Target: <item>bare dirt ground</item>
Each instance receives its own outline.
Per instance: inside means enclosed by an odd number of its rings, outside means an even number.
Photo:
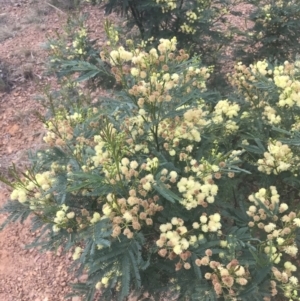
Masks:
[[[10,82],[9,92],[0,86],[0,173],[6,175],[8,167],[14,162],[19,169],[24,168],[28,162],[27,157],[28,150],[34,151],[42,146],[43,127],[34,114],[36,110],[42,112],[42,108],[34,99],[35,95],[42,94],[43,87],[47,85],[55,86],[55,79],[45,75],[45,68],[46,52],[42,46],[47,40],[47,36],[53,36],[56,30],[59,30],[64,23],[67,15],[50,6],[42,0],[0,0],[0,80],[9,74]],[[41,253],[37,250],[27,250],[24,246],[33,240],[35,234],[30,232],[29,221],[24,226],[17,223],[9,226],[0,232],[0,301],[54,301],[65,300],[64,297],[70,290],[67,284],[71,282],[77,282],[85,279],[75,279],[68,271],[68,267],[72,261],[71,254],[62,254],[61,250],[56,253]],[[99,24],[104,18],[103,14],[97,10],[93,10],[87,6],[85,9],[91,13],[88,22],[99,25],[92,30],[92,35],[101,42],[103,35],[103,30]],[[4,185],[0,184],[0,207],[8,200],[10,192]],[[74,297],[67,300],[80,301],[79,297]],[[4,222],[5,216],[0,215],[0,223]]]

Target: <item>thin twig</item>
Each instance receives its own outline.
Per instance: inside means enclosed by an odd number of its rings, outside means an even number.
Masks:
[[[55,9],[61,12],[61,13],[66,15],[66,13],[57,7],[47,2],[45,2],[46,4]]]

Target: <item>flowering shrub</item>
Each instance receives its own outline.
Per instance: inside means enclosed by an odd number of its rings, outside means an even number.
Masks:
[[[260,59],[271,58],[279,60],[283,60],[289,58],[294,58],[299,48],[299,39],[300,25],[299,21],[300,15],[300,8],[298,2],[293,0],[280,0],[276,1],[270,0],[265,1],[252,1],[254,8],[253,12],[249,17],[250,21],[254,21],[254,27],[249,31],[251,35],[248,35],[248,44],[253,52],[252,60],[253,56]],[[244,52],[244,55],[249,58],[249,53]],[[245,49],[245,45],[242,44],[241,48]]]
[[[60,80],[75,74],[77,75],[77,81],[93,80],[95,84],[101,84],[106,87],[112,87],[114,83],[114,79],[99,58],[99,54],[94,44],[90,39],[88,35],[88,28],[84,25],[86,16],[82,16],[77,13],[76,18],[72,17],[68,18],[67,23],[62,34],[57,34],[57,38],[48,38],[47,48],[48,52],[48,68],[50,72],[54,72]]]
[[[177,1],[164,0],[128,1],[119,0],[115,1],[106,0],[108,1],[99,1],[105,8],[107,14],[114,12],[126,17],[128,32],[137,27],[139,34],[139,38],[145,41],[150,39],[154,39],[154,45],[158,45],[160,38],[170,39],[176,35],[179,47],[191,51],[195,51],[199,53],[211,63],[219,54],[220,49],[232,39],[226,21],[226,17],[235,4],[223,0],[213,1],[209,0]]]
[[[13,187],[10,199],[4,210],[10,212],[7,222],[26,218],[30,212],[34,214],[34,227],[43,229],[37,243],[48,250],[60,245],[73,250],[73,259],[88,275],[87,282],[72,285],[76,291],[90,301],[100,292],[99,300],[123,300],[133,291],[140,295],[146,293],[158,300],[165,293],[176,296],[178,300],[275,300],[298,300],[299,277],[297,257],[300,240],[300,215],[298,203],[300,182],[298,172],[300,162],[299,157],[299,62],[273,66],[264,60],[247,67],[239,62],[228,79],[237,92],[230,98],[217,100],[215,95],[206,90],[206,82],[212,70],[202,66],[198,57],[191,58],[183,49],[177,50],[177,39],[160,39],[158,47],[147,50],[128,39],[127,46],[119,46],[116,39],[103,48],[100,54],[103,61],[109,63],[115,79],[123,88],[111,99],[104,99],[92,105],[79,105],[75,103],[53,108],[53,115],[44,122],[47,132],[43,140],[49,147],[38,152],[31,169],[20,176],[12,169],[16,181],[12,184],[1,178]]]

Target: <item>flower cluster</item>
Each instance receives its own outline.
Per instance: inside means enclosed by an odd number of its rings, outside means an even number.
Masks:
[[[255,64],[251,65],[248,67],[239,62],[235,67],[236,73],[232,75],[229,75],[229,80],[245,97],[245,98],[250,104],[252,108],[264,108],[263,117],[266,123],[276,125],[281,124],[283,117],[279,115],[279,108],[285,107],[289,109],[295,106],[299,107],[300,95],[300,82],[295,77],[299,69],[296,61],[294,64],[287,61],[282,65],[276,66],[273,68],[265,61],[259,61]],[[267,81],[272,85],[272,90],[257,90],[256,85],[262,78]],[[274,98],[275,93],[278,93],[276,98]]]
[[[187,110],[184,114],[183,118],[177,117],[174,119],[166,119],[162,121],[159,125],[158,130],[158,135],[165,139],[164,148],[172,155],[174,155],[176,149],[180,149],[180,142],[183,141],[194,142],[192,141],[201,142],[201,131],[208,123],[206,116],[208,114],[200,108]]]
[[[294,74],[299,71],[297,64],[293,64],[286,61],[283,66],[275,67],[274,74],[274,81],[275,85],[279,88],[280,92],[278,106],[281,107],[286,107],[290,108],[294,106],[300,106],[300,81],[295,79]]]
[[[54,65],[63,61],[64,60],[73,60],[87,58],[90,46],[88,39],[87,28],[81,24],[71,35],[68,31],[69,36],[60,36],[60,39],[54,40],[49,41],[49,48],[50,62]]]
[[[29,177],[23,181],[21,186],[17,186],[12,192],[10,196],[11,200],[17,200],[21,203],[29,203],[31,209],[33,210],[44,206],[48,202],[51,197],[51,194],[47,193],[48,191],[53,185],[55,181],[54,172],[52,171],[47,171],[42,173],[37,173],[33,179]]]
[[[129,192],[129,198],[116,198],[114,195],[110,194],[107,197],[107,203],[103,207],[103,212],[105,216],[111,219],[113,228],[112,237],[117,237],[122,233],[130,239],[133,237],[134,233],[140,230],[143,225],[151,226],[153,223],[152,217],[159,211],[163,210],[163,207],[158,204],[159,196],[155,194],[153,198],[143,199],[137,196],[137,191],[132,188]]]
[[[86,46],[87,32],[86,28],[82,28],[78,30],[72,43],[72,45],[76,54],[81,55],[86,55]]]
[[[251,277],[249,272],[246,268],[239,264],[238,260],[234,259],[225,266],[219,262],[211,261],[209,265],[212,270],[213,268],[213,273],[206,273],[205,276],[206,279],[211,280],[215,291],[218,296],[225,294],[228,294],[233,300],[236,296],[236,291],[247,284]]]
[[[70,118],[62,119],[53,119],[48,121],[45,125],[47,132],[43,139],[48,145],[52,146],[56,145],[61,146],[65,146],[66,142],[72,140],[74,136],[74,128],[71,122],[72,118],[70,115]]]
[[[38,218],[47,224],[52,241],[68,241],[68,246],[74,248],[73,259],[82,262],[90,275],[87,285],[100,290],[104,300],[111,300],[111,292],[126,295],[126,287],[134,289],[146,288],[149,279],[154,272],[159,282],[170,281],[181,289],[182,279],[192,278],[197,287],[200,274],[205,275],[200,284],[210,288],[210,293],[227,300],[239,300],[241,293],[251,287],[254,275],[270,265],[272,269],[257,287],[257,294],[266,300],[282,291],[286,297],[297,300],[297,262],[300,221],[300,213],[298,208],[299,177],[297,171],[299,164],[298,135],[299,124],[297,98],[299,86],[296,65],[287,63],[274,68],[263,60],[248,67],[238,63],[230,80],[241,96],[237,102],[228,94],[228,99],[206,92],[206,82],[210,74],[210,68],[201,67],[199,59],[192,58],[183,50],[176,50],[177,39],[160,39],[158,47],[147,50],[142,44],[137,47],[129,39],[126,46],[118,46],[118,33],[108,27],[109,40],[100,53],[102,59],[108,63],[116,80],[121,88],[114,101],[104,99],[88,108],[69,101],[68,108],[61,109],[62,105],[54,106],[54,115],[46,121],[47,133],[44,139],[51,148],[36,157],[37,167],[18,180],[10,199],[20,202],[24,208],[32,210]],[[188,20],[191,24],[201,13],[189,11]],[[274,129],[271,125],[278,125],[281,129]],[[189,288],[188,294],[197,294]]]
[[[203,179],[204,183],[202,185],[195,177],[190,176],[189,178],[182,177],[177,183],[178,191],[183,195],[183,199],[179,202],[187,209],[190,210],[200,205],[207,208],[208,203],[213,203],[218,191],[218,187],[209,176]]]
[[[231,119],[237,116],[238,116],[238,112],[240,111],[240,106],[237,104],[232,103],[227,100],[221,100],[215,106],[212,118],[213,123],[217,124],[221,124],[224,126],[226,134],[230,134],[236,132],[239,128],[236,122]]]
[[[200,225],[198,222],[194,222],[193,224],[193,228],[196,229],[201,228],[201,231],[205,233],[210,232],[215,232],[219,231],[222,227],[221,222],[221,217],[219,213],[214,213],[216,214],[213,214],[208,217],[206,216],[208,215],[204,214],[199,218],[200,222]]]
[[[163,13],[166,13],[170,11],[175,10],[177,6],[176,1],[172,0],[156,0],[156,2],[157,4],[161,4],[161,8]]]
[[[288,205],[286,203],[280,202],[280,197],[275,186],[272,186],[268,189],[262,188],[254,194],[249,196],[249,200],[255,205],[250,206],[247,212],[247,214],[254,220],[249,222],[249,227],[256,227],[262,230],[266,234],[268,239],[264,248],[264,252],[270,256],[270,260],[277,264],[280,262],[283,253],[287,254],[293,257],[297,256],[298,250],[293,238],[299,226],[300,228],[300,219],[294,211],[291,211],[283,215],[288,209]],[[281,222],[280,227],[277,221]]]
[[[54,224],[52,229],[53,229],[54,232],[56,232],[60,231],[61,228],[69,228],[69,221],[71,221],[71,224],[75,216],[75,212],[71,211],[67,213],[69,207],[64,204],[63,204],[56,213],[56,215],[54,219],[53,220]]]
[[[196,20],[200,18],[199,17],[195,12],[189,10],[189,11],[186,12],[186,16],[187,24],[185,21],[180,27],[181,31],[184,33],[191,34],[195,34],[196,32],[196,28],[194,28],[192,24],[195,23]]]
[[[181,31],[184,33],[190,34],[194,34],[196,33],[196,29],[191,26],[193,25],[190,25],[185,22],[180,26]]]
[[[228,78],[231,84],[238,89],[238,90],[251,105],[253,107],[260,107],[262,106],[260,98],[267,98],[269,92],[265,91],[261,92],[255,88],[255,82],[256,84],[261,76],[267,77],[267,80],[273,81],[270,77],[273,73],[271,69],[268,69],[268,64],[266,60],[262,61],[258,61],[256,64],[252,64],[248,67],[239,62],[234,66],[235,72],[232,74],[228,74]]]
[[[122,64],[125,62],[131,61],[133,57],[133,55],[130,51],[126,51],[122,46],[117,49],[119,50],[114,50],[110,52],[110,64],[113,66],[117,65]]]
[[[280,115],[277,115],[277,113],[275,109],[268,105],[265,105],[264,110],[263,116],[264,115],[266,119],[266,122],[272,125],[280,124],[282,119],[281,119]]]
[[[284,171],[290,170],[291,166],[293,169],[297,166],[293,166],[296,158],[288,145],[283,144],[279,141],[269,141],[268,152],[264,152],[264,158],[257,161],[258,165],[258,170],[264,173],[269,174],[273,173],[278,174]]]
[[[78,246],[78,247],[75,248],[72,258],[74,259],[72,260],[76,260],[79,259],[83,251],[83,250],[82,248]]]
[[[168,255],[170,258],[174,258],[174,254],[179,255],[184,252],[188,249],[190,244],[187,238],[188,229],[184,226],[184,222],[182,219],[174,217],[171,221],[171,223],[161,224],[160,227],[161,234],[159,240],[156,241],[156,245],[160,248],[159,253],[160,256],[165,257]]]

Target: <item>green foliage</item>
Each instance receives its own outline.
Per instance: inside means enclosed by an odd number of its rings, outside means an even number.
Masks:
[[[239,62],[227,78],[235,92],[224,99],[216,92],[207,91],[206,83],[212,72],[211,68],[204,67],[198,56],[191,57],[185,50],[177,50],[177,38],[161,39],[157,47],[149,49],[130,40],[121,46],[116,31],[106,22],[106,30],[111,41],[100,51],[101,65],[110,66],[110,72],[121,89],[114,91],[111,98],[102,98],[97,102],[91,101],[80,88],[77,82],[62,81],[62,91],[48,93],[44,104],[50,109],[45,117],[39,116],[46,129],[44,140],[48,146],[32,157],[32,167],[25,172],[18,174],[16,166],[10,171],[15,179],[10,199],[4,210],[10,213],[8,222],[26,218],[31,211],[35,216],[33,228],[43,230],[33,245],[52,250],[60,246],[73,251],[74,266],[80,275],[84,270],[89,274],[86,283],[73,284],[74,293],[84,296],[85,300],[125,300],[131,292],[139,296],[146,294],[158,301],[162,296],[168,299],[209,301],[216,300],[270,300],[276,296],[281,300],[298,300],[299,272],[296,257],[298,253],[300,218],[298,201],[300,188],[299,169],[300,163],[299,140],[300,118],[300,61],[274,65],[265,60],[246,66]],[[75,66],[72,61],[61,65],[73,72],[82,70],[87,78],[97,70],[87,56]],[[11,184],[2,177],[2,181]]]
[[[126,34],[157,46],[161,37],[162,38],[170,39],[176,35],[180,47],[191,52],[196,52],[201,55],[207,64],[214,64],[218,61],[219,57],[224,55],[222,48],[230,43],[232,37],[227,19],[227,16],[231,10],[237,3],[237,1],[230,2],[225,0],[220,0],[216,1],[206,0],[201,1],[195,0],[191,1],[179,0],[180,1],[151,0],[141,1],[113,0],[111,1],[93,1],[92,4],[103,4],[106,14],[116,13],[121,16],[126,18]]]
[[[51,38],[48,39],[47,47],[49,55],[49,70],[55,73],[59,79],[70,77],[70,75],[76,74],[78,82],[89,80],[92,80],[93,85],[102,85],[108,87],[112,87],[114,84],[114,79],[110,73],[108,67],[99,59],[99,51],[95,48],[94,41],[91,41],[88,36],[87,29],[84,24],[85,20],[87,16],[76,14],[76,18],[71,15],[68,18],[67,23],[62,34],[57,33],[57,37],[55,39]]]
[[[279,1],[275,0],[257,1],[249,1],[254,4],[254,9],[249,17],[249,21],[254,23],[254,27],[250,29],[246,34],[247,38],[247,44],[242,44],[241,47],[245,58],[250,62],[254,59],[261,59],[270,58],[282,61],[286,59],[293,59],[297,53],[299,48],[300,34],[300,9],[298,1],[285,0]],[[253,54],[249,56],[249,51]],[[242,32],[240,34],[245,35]]]

